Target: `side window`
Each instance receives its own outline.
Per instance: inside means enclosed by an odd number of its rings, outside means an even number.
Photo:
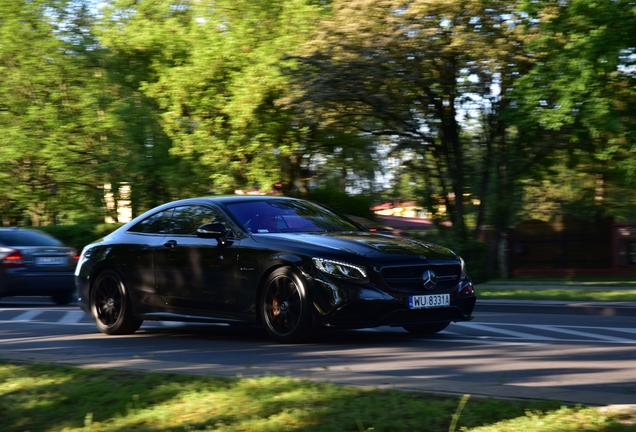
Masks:
[[[212,208],[201,206],[185,206],[181,207],[177,207],[173,215],[173,219],[171,229],[171,234],[190,235],[196,235],[197,228],[202,225],[212,223],[223,223],[224,221],[222,217]]]
[[[174,209],[168,209],[150,216],[136,224],[128,230],[128,232],[152,234],[168,234],[170,231],[170,222]]]

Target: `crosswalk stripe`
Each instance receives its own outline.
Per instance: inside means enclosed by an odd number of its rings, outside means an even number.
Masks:
[[[67,311],[64,315],[58,322],[63,323],[76,323],[83,319],[83,318],[88,315],[84,312],[82,311]]]
[[[610,336],[578,331],[554,326],[546,325],[538,325],[526,324],[523,326],[527,327],[554,332],[561,333],[589,338],[598,339],[607,341],[620,342],[634,342],[628,339]]]
[[[541,340],[557,340],[557,339],[549,337],[526,333],[507,330],[492,327],[485,325],[477,324],[473,322],[463,323],[465,322],[458,322],[453,325],[459,325],[468,328],[502,334],[509,336],[517,337],[526,339]]]
[[[33,319],[42,313],[44,311],[34,310],[29,310],[31,311],[26,311],[17,316],[12,319],[12,321],[25,321]]]
[[[615,331],[628,333],[632,334],[636,334],[636,329],[632,328],[619,328],[611,327],[606,329],[609,330]]]
[[[636,328],[614,327],[600,327],[590,326],[530,324],[503,322],[458,322],[453,324],[450,331],[446,329],[440,333],[454,338],[445,342],[459,341],[455,338],[475,337],[484,339],[495,338],[500,335],[533,341],[557,341],[578,342],[586,340],[590,341],[594,340],[607,343],[623,343],[636,344],[636,339],[630,336],[636,334]],[[18,315],[14,316],[11,310],[0,309],[0,322],[32,322],[36,324],[43,324],[42,319],[36,320],[45,312],[56,312],[60,318],[51,317],[47,320],[47,324],[92,325],[91,315],[79,310],[20,310]],[[146,326],[160,326],[165,328],[178,327],[188,324],[183,322],[165,321],[146,321]],[[470,331],[494,333],[495,335],[470,336],[452,330],[454,326],[466,329],[468,333],[476,334]],[[523,330],[544,332],[544,334],[526,333]],[[555,334],[563,334],[578,337],[571,339]],[[362,331],[383,331],[380,329],[370,328]],[[605,334],[610,332],[623,333],[616,336]],[[552,332],[554,337],[548,336]],[[1,319],[6,314],[7,318]],[[523,331],[515,331],[519,328]]]

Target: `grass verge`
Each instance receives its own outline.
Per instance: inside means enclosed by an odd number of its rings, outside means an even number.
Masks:
[[[636,302],[636,289],[632,290],[601,290],[589,289],[581,290],[550,288],[551,289],[528,288],[490,288],[487,286],[476,286],[476,292],[478,299],[507,300],[546,300],[569,301],[613,302]]]
[[[614,287],[631,288],[636,289],[636,279],[633,277],[614,277],[610,278],[604,277],[577,277],[555,278],[525,277],[516,277],[507,279],[499,279],[491,280],[479,285],[512,286],[534,286],[538,287],[547,286],[552,286],[575,287],[582,286],[587,287],[610,288]]]
[[[597,408],[565,407],[554,401],[526,402],[463,398],[383,390],[367,390],[275,376],[250,379],[205,377],[160,373],[145,373],[116,370],[97,370],[42,364],[15,364],[0,361],[0,417],[3,431],[172,431],[414,431],[519,431],[632,431],[636,414],[603,411]]]
[[[475,286],[478,298],[483,299],[537,300],[582,301],[605,302],[636,302],[636,281],[632,278],[602,278],[580,277],[556,278],[530,278],[517,277],[509,279],[492,280]]]

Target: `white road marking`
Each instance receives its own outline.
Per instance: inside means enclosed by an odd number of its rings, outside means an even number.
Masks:
[[[64,315],[58,322],[63,324],[76,323],[77,323],[85,317],[88,316],[85,312],[81,311],[67,311]]]
[[[439,334],[451,337],[447,339],[436,339],[441,342],[478,343],[506,344],[511,343],[532,343],[530,342],[509,342],[490,340],[507,336],[527,341],[586,342],[622,343],[635,344],[636,340],[620,337],[595,333],[595,331],[618,332],[636,334],[636,329],[632,328],[559,325],[549,325],[491,322],[458,322],[451,325],[457,327],[492,333],[491,335],[486,334],[471,336],[446,329]],[[11,319],[2,319],[0,314],[0,322],[24,322],[36,324],[60,325],[94,325],[89,315],[83,311],[77,310],[64,311],[56,310],[55,311],[60,313],[60,319],[56,321],[39,322],[33,320],[45,312],[50,312],[54,310],[23,310],[24,311]],[[557,338],[507,329],[511,326],[576,336],[584,339]],[[191,323],[168,321],[147,321],[143,327],[161,326],[166,327],[176,327],[193,324]],[[360,331],[384,331],[380,328],[368,328]],[[0,309],[0,313],[8,310]]]
[[[598,339],[606,341],[626,343],[624,342],[635,342],[635,341],[623,338],[615,337],[610,336],[578,331],[560,327],[556,326],[544,325],[539,325],[525,324],[524,327],[534,328],[548,331],[567,334],[571,335],[580,336],[587,338]]]
[[[502,334],[519,338],[524,339],[553,341],[558,339],[527,333],[513,331],[497,328],[487,325],[472,323],[457,322],[452,325],[458,325],[463,327],[470,328],[477,330],[485,331]]]
[[[619,332],[623,332],[632,334],[636,334],[636,329],[634,328],[624,328],[608,327],[607,330],[615,331]]]
[[[17,316],[12,319],[11,321],[26,321],[31,320],[35,318],[43,312],[45,312],[41,310],[30,310],[24,312]]]

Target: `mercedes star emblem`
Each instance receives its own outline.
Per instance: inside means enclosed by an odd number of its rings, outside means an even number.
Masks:
[[[433,290],[435,287],[437,283],[437,277],[435,273],[431,270],[426,270],[422,275],[422,279],[424,287],[429,290]]]

